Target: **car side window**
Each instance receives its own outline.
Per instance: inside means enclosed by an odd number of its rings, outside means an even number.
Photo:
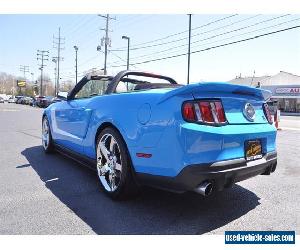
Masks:
[[[130,92],[134,91],[134,87],[135,89],[136,84],[132,84],[134,83],[120,81],[117,86],[115,92],[118,93]]]
[[[77,93],[75,96],[75,99],[86,98],[92,97],[93,96],[104,95],[107,89],[109,81],[105,80],[89,80]]]

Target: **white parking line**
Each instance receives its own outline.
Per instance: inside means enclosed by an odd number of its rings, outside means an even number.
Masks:
[[[20,111],[22,110],[10,109],[1,109],[0,111],[7,112],[13,112]]]
[[[289,130],[300,131],[300,128],[284,127],[281,127],[280,125],[279,129],[284,130]]]

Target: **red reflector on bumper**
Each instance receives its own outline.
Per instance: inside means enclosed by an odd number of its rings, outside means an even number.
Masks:
[[[139,157],[144,158],[148,158],[152,157],[152,154],[142,153],[136,153],[136,156]]]

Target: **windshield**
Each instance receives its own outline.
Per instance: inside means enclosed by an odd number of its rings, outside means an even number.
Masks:
[[[80,90],[75,96],[75,98],[87,98],[93,96],[100,95],[104,95],[107,89],[108,85],[110,81],[106,78],[107,79],[93,80],[89,80]]]

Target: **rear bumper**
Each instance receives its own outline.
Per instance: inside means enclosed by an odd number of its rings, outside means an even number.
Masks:
[[[198,164],[186,166],[176,177],[169,177],[138,173],[137,174],[137,179],[144,185],[154,186],[160,188],[176,192],[182,192],[194,190],[201,182],[208,181],[213,184],[213,189],[220,191],[227,187],[231,186],[235,183],[261,174],[268,175],[275,171],[277,163],[277,153],[275,151],[265,154],[263,158],[256,160],[247,162],[244,158],[222,161],[206,164]]]

